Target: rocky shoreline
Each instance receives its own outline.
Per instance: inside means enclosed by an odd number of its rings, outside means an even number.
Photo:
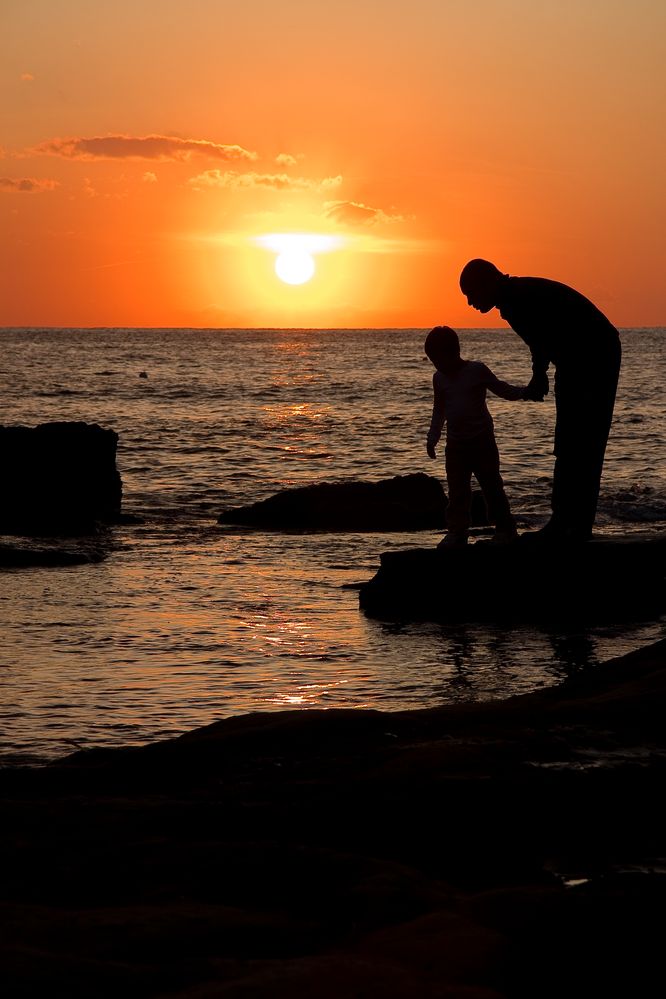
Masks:
[[[666,767],[666,640],[551,689],[505,701],[396,713],[344,710],[267,713],[227,719],[174,740],[139,748],[81,752],[47,767],[0,770],[3,932],[0,937],[3,995],[146,996],[319,999],[347,996],[405,999],[651,995],[661,975],[666,885],[666,845],[661,805]]]

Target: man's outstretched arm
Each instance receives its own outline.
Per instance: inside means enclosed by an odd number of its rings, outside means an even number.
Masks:
[[[534,401],[542,401],[549,391],[549,381],[547,372],[549,365],[549,361],[547,357],[534,348],[531,348],[532,360],[532,377],[525,391],[525,398]]]

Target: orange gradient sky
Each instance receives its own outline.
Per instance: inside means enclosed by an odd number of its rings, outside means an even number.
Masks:
[[[148,326],[361,326],[502,325],[496,311],[484,318],[469,309],[456,284],[462,264],[481,255],[513,274],[536,274],[563,280],[589,296],[620,326],[666,325],[666,283],[663,278],[666,156],[666,4],[659,0],[476,0],[471,4],[441,0],[280,0],[113,0],[5,0],[0,15],[3,132],[0,138],[1,325]],[[268,234],[325,237],[312,279],[291,286],[278,279]]]

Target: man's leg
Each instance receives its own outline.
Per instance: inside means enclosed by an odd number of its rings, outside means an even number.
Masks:
[[[553,516],[551,524],[554,530],[568,532],[583,539],[591,535],[596,513],[605,452],[611,425],[619,372],[620,356],[618,351],[617,355],[586,371],[558,371],[556,377],[556,399],[557,415],[555,437],[555,463],[553,479],[552,506]]]

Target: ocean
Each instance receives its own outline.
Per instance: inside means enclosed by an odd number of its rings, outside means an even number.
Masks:
[[[666,635],[665,619],[560,631],[540,627],[378,622],[362,615],[353,585],[374,575],[382,551],[437,544],[438,532],[370,534],[282,533],[217,525],[219,512],[300,484],[348,479],[375,480],[419,471],[444,477],[443,458],[431,463],[424,450],[430,417],[432,369],[422,351],[425,330],[1,329],[0,425],[83,419],[119,433],[118,464],[124,488],[123,509],[143,522],[113,528],[114,550],[103,563],[63,568],[4,570],[0,573],[0,762],[39,763],[81,748],[151,742],[227,717],[254,711],[315,707],[367,707],[392,710],[502,697],[547,686]],[[596,533],[663,532],[666,518],[666,446],[664,441],[666,329],[622,330],[623,365],[600,502]],[[510,403],[490,396],[506,487],[521,529],[548,519],[555,403],[550,394],[544,403]],[[503,380],[524,384],[531,375],[528,350],[510,330],[461,330],[462,356],[485,361]]]

